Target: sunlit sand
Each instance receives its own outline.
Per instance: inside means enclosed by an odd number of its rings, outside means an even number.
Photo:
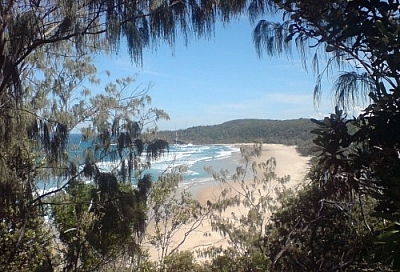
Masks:
[[[310,157],[306,157],[300,156],[295,147],[276,144],[264,144],[262,147],[262,155],[254,160],[258,163],[265,162],[273,156],[277,163],[275,171],[278,177],[290,175],[290,181],[285,184],[286,188],[295,188],[301,184],[304,180],[305,175],[309,168]],[[181,250],[189,250],[194,252],[210,246],[224,247],[228,246],[228,240],[217,232],[212,231],[209,221],[207,219],[202,222],[198,228],[187,236],[184,243],[178,248]],[[220,196],[221,188],[217,182],[210,177],[210,181],[202,183],[194,183],[188,187],[194,198],[199,201],[202,205],[207,206],[207,201],[214,202]],[[173,248],[184,239],[185,233],[190,226],[185,226],[174,235],[170,248]],[[225,212],[227,216],[232,213],[239,214],[245,212],[244,207],[238,206],[231,208]],[[157,260],[158,253],[156,249],[150,245],[146,245],[153,260]],[[233,155],[232,160],[238,161],[240,157],[240,153]],[[151,223],[148,230],[151,234]],[[199,261],[205,260],[198,257]],[[218,172],[220,169],[213,168]],[[275,183],[269,186],[274,187]],[[212,162],[209,165],[213,167]],[[239,186],[234,184],[231,186]],[[249,179],[253,178],[249,176]]]

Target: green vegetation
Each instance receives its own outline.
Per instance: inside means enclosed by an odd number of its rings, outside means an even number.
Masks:
[[[181,271],[400,271],[400,132],[400,49],[399,42],[400,24],[399,1],[268,0],[264,1],[120,1],[107,0],[79,1],[2,1],[0,8],[0,271]],[[142,172],[169,147],[151,125],[169,117],[164,111],[149,107],[151,100],[146,90],[127,93],[133,79],[128,77],[108,84],[102,94],[92,95],[90,88],[99,83],[91,55],[118,51],[120,42],[125,41],[132,60],[140,65],[144,48],[156,48],[161,41],[173,46],[178,33],[185,38],[211,36],[217,20],[225,23],[246,13],[252,21],[276,11],[282,12],[283,23],[260,20],[252,34],[258,55],[279,56],[284,53],[291,57],[293,48],[297,49],[305,67],[311,66],[316,75],[315,99],[320,98],[322,77],[331,77],[337,106],[332,114],[322,120],[313,120],[318,152],[303,189],[295,193],[284,188],[285,178],[276,177],[273,172],[274,160],[259,164],[250,164],[248,158],[259,155],[259,145],[252,151],[241,149],[245,164],[230,177],[225,171],[213,175],[222,185],[239,184],[238,191],[222,191],[220,200],[201,208],[186,192],[177,192],[176,186],[180,173],[165,176],[153,185],[151,177]],[[308,146],[310,138],[307,119],[275,124],[286,129],[279,130],[261,120],[244,121],[238,120],[217,127],[194,128],[179,132],[180,140],[214,143],[229,139],[235,142],[264,141]],[[192,252],[182,252],[168,244],[171,235],[184,224],[196,225],[209,216],[215,230],[229,237],[229,246],[225,249],[211,248],[201,253],[210,256],[209,262],[197,265]],[[142,244],[148,227],[150,210],[160,227],[151,242],[163,252],[158,262],[152,262]],[[84,138],[93,142],[81,157],[68,152],[68,133],[81,123]],[[218,214],[235,205],[243,205],[249,213],[226,220]],[[360,99],[369,104],[357,118],[348,119],[345,111]],[[116,165],[106,170],[99,166],[106,157]],[[272,181],[278,184],[273,197],[268,190]],[[203,128],[213,139],[201,136]],[[343,71],[337,76],[331,72],[337,68]],[[175,135],[164,136],[173,140]]]
[[[175,131],[160,131],[159,135],[166,139],[168,142],[173,143],[177,140],[181,143],[204,144],[222,144],[245,143],[251,143],[260,142],[273,144],[296,145],[299,152],[305,156],[312,154],[313,138],[312,130],[317,126],[308,119],[284,120],[243,119],[230,121],[219,125],[191,127],[187,129]]]

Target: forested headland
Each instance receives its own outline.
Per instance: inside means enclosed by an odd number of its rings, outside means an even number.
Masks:
[[[165,138],[170,143],[175,143],[176,140],[179,143],[205,144],[223,144],[246,143],[252,143],[259,142],[271,144],[295,145],[301,155],[307,156],[312,154],[313,139],[315,135],[310,132],[318,127],[309,119],[299,118],[301,119],[283,120],[253,119],[244,119],[228,121],[218,125],[198,126],[188,128],[175,131],[161,131],[160,136]]]

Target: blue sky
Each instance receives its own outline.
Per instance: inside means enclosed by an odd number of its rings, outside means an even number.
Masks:
[[[101,76],[101,71],[107,69],[111,71],[112,75],[111,79],[103,78],[104,81],[119,77],[131,76],[137,74],[137,84],[152,84],[149,94],[152,98],[153,106],[164,110],[170,115],[171,120],[158,122],[159,130],[170,130],[181,129],[199,125],[212,125],[235,119],[251,118],[272,119],[320,118],[332,112],[333,108],[329,82],[324,82],[322,100],[318,107],[314,107],[313,94],[315,79],[313,74],[304,70],[298,58],[288,60],[285,56],[273,58],[268,57],[258,58],[252,40],[252,31],[254,27],[246,18],[231,23],[227,27],[217,26],[215,36],[210,39],[191,40],[187,47],[180,39],[176,44],[174,54],[167,45],[162,44],[156,51],[147,50],[144,55],[143,67],[139,67],[131,63],[129,56],[122,48],[117,55],[99,58],[95,61]]]

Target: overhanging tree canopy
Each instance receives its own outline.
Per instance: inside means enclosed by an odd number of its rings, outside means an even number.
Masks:
[[[8,86],[14,85],[15,94],[21,93],[19,85],[22,69],[27,68],[29,57],[42,48],[57,54],[59,47],[48,49],[48,44],[57,44],[61,41],[73,42],[78,52],[90,51],[117,50],[121,42],[126,42],[132,60],[140,64],[143,50],[147,47],[155,47],[161,42],[166,42],[173,46],[177,36],[181,34],[187,42],[191,36],[199,37],[212,35],[216,21],[228,22],[233,18],[247,13],[252,20],[256,20],[258,16],[283,10],[283,24],[262,20],[258,24],[254,33],[254,41],[259,54],[266,50],[267,54],[275,55],[292,49],[291,41],[295,42],[304,58],[310,47],[315,48],[318,54],[311,56],[314,70],[319,75],[315,91],[317,97],[320,93],[321,76],[329,67],[319,67],[319,58],[329,52],[328,65],[335,63],[343,65],[346,63],[361,68],[341,76],[335,86],[338,101],[344,105],[346,101],[344,97],[355,97],[355,89],[363,84],[356,84],[362,82],[369,92],[372,84],[379,77],[392,87],[397,84],[396,76],[399,71],[398,50],[398,1],[282,1],[276,0],[254,1],[226,1],[204,0],[202,1],[20,1],[10,1],[0,8],[1,23],[0,28],[0,62],[1,72],[0,93],[2,97]]]
[[[367,96],[369,92],[382,93],[386,85],[393,91],[398,88],[400,63],[399,39],[400,23],[399,1],[367,1],[363,0],[347,1],[333,1],[329,0],[319,1],[310,0],[302,1],[287,1],[273,0],[268,2],[283,12],[283,23],[277,23],[265,20],[259,22],[254,31],[254,41],[258,54],[262,55],[264,51],[269,55],[275,56],[285,52],[289,54],[295,45],[299,51],[304,63],[310,58],[313,70],[318,75],[314,95],[318,100],[321,90],[321,80],[323,75],[332,73],[332,68],[347,69],[335,81],[333,91],[336,95],[337,104],[343,107],[349,107],[357,99],[358,95]],[[325,58],[326,66],[320,64]]]
[[[2,73],[0,88],[2,94],[11,83],[18,84],[21,70],[27,63],[27,59],[38,49],[50,44],[58,44],[62,41],[73,42],[79,52],[87,51],[118,50],[121,40],[126,41],[130,55],[135,62],[140,62],[143,48],[156,45],[163,41],[173,46],[177,35],[182,35],[187,40],[191,35],[198,36],[209,36],[213,31],[213,26],[217,20],[227,21],[243,12],[246,6],[246,1],[225,2],[213,1],[120,1],[116,0],[74,1],[22,1],[14,0],[2,4],[0,8],[0,65]],[[63,54],[59,46],[51,49],[55,53]]]

